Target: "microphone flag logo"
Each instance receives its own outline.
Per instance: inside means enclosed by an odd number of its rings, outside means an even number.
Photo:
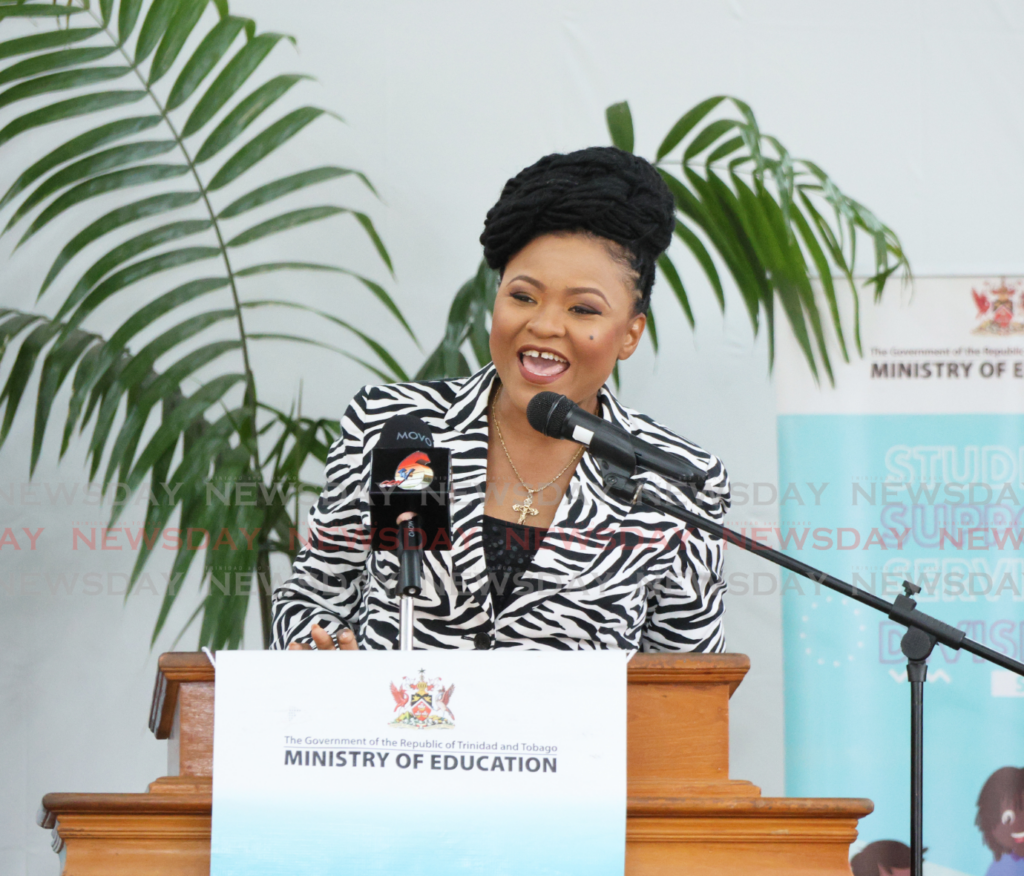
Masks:
[[[445,729],[454,728],[454,716],[448,705],[454,691],[454,684],[444,687],[441,677],[426,679],[425,671],[421,669],[418,677],[404,677],[398,686],[391,682],[390,689],[395,703],[394,712],[401,712],[390,722],[390,726],[423,729],[434,728]]]
[[[420,449],[410,454],[402,460],[397,469],[393,480],[385,480],[380,483],[380,487],[393,487],[406,490],[418,490],[426,488],[433,480],[434,474],[430,466],[430,460],[427,454]]]

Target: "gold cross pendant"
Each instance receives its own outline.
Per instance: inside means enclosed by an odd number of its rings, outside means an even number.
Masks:
[[[528,494],[527,498],[524,500],[523,504],[513,504],[512,509],[520,514],[518,524],[523,525],[527,516],[535,516],[539,514],[538,510],[532,507],[532,494]]]

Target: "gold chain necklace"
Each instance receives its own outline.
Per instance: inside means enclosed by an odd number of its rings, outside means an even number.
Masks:
[[[557,475],[547,483],[535,489],[529,488],[518,471],[510,455],[503,438],[497,413],[497,405],[502,389],[500,383],[492,404],[492,415],[497,436],[507,459],[514,473],[522,486],[527,492],[527,498],[520,504],[516,503],[512,505],[512,509],[520,514],[518,524],[523,525],[527,516],[535,516],[539,514],[539,510],[533,507],[533,495],[542,491],[556,482],[582,455],[585,449],[582,445],[569,461]]]

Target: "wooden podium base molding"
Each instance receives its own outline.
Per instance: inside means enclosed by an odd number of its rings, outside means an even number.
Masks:
[[[626,873],[630,876],[709,876],[723,874],[849,874],[849,845],[857,838],[857,820],[873,811],[873,803],[863,799],[764,798],[753,783],[728,778],[728,701],[750,667],[744,655],[637,654],[628,665],[628,703]],[[151,783],[146,794],[48,794],[43,800],[38,824],[53,831],[55,849],[61,856],[61,872],[67,876],[169,876],[209,876],[214,672],[204,655],[164,654],[160,660],[149,725],[158,739],[168,739],[168,775]]]

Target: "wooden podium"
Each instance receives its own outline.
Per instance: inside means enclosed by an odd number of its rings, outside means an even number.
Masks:
[[[720,876],[724,874],[802,874],[850,874],[847,850],[857,835],[857,820],[871,812],[874,804],[864,799],[764,798],[752,783],[728,778],[728,701],[750,667],[745,655],[637,654],[628,668],[628,777],[626,873],[630,876]],[[158,739],[168,739],[168,775],[151,783],[147,794],[49,794],[44,798],[37,822],[52,831],[54,849],[60,854],[63,876],[197,876],[209,874],[213,735],[214,669],[203,654],[170,652],[160,658],[149,724]]]

